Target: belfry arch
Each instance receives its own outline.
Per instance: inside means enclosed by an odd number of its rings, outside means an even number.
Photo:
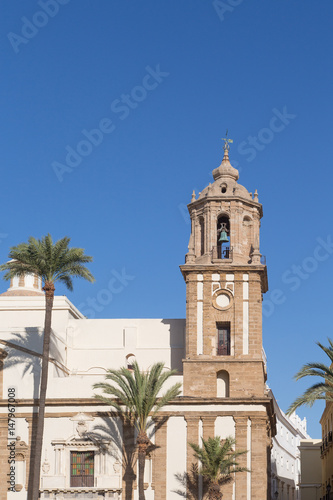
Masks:
[[[230,255],[231,244],[230,237],[230,217],[226,214],[220,214],[217,219],[217,227],[216,231],[217,237],[216,241],[217,249],[217,254],[219,259],[228,259]]]

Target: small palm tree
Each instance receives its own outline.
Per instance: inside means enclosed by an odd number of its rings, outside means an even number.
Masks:
[[[72,277],[81,277],[93,283],[94,278],[84,264],[92,261],[92,257],[85,255],[82,248],[68,248],[70,239],[65,237],[53,243],[51,235],[49,234],[40,240],[30,237],[27,243],[22,243],[10,249],[9,257],[10,261],[0,266],[0,271],[5,271],[4,279],[9,280],[15,277],[30,274],[36,275],[43,280],[45,295],[45,313],[42,364],[40,387],[38,419],[37,424],[32,480],[28,488],[28,499],[33,500],[39,499],[39,483],[44,425],[45,405],[47,385],[51,330],[51,323],[55,286],[55,282],[62,282],[69,290],[73,291]]]
[[[139,500],[145,500],[144,487],[144,475],[145,459],[151,443],[147,433],[154,417],[160,409],[180,394],[181,383],[176,383],[159,398],[158,395],[167,379],[176,374],[176,370],[163,371],[164,367],[163,363],[155,363],[147,373],[140,370],[138,363],[134,361],[131,371],[124,367],[117,370],[109,369],[106,376],[106,380],[112,381],[112,383],[106,382],[93,384],[95,389],[101,389],[106,396],[100,395],[96,395],[95,397],[114,408],[119,413],[123,420],[136,428],[137,434],[137,438],[139,473],[138,481],[139,493]]]
[[[301,405],[313,406],[315,401],[320,400],[333,401],[333,370],[332,366],[333,360],[333,341],[328,338],[329,345],[327,348],[319,342],[316,343],[324,352],[328,357],[330,362],[329,366],[322,363],[307,363],[298,371],[294,377],[297,380],[309,376],[321,377],[323,380],[313,385],[309,388],[291,404],[287,411],[287,415],[289,415],[295,411]]]
[[[234,473],[243,472],[250,472],[247,468],[239,466],[236,460],[238,456],[247,453],[247,451],[235,451],[234,448],[236,442],[234,438],[230,436],[223,440],[218,436],[205,440],[202,437],[202,447],[192,443],[189,444],[195,452],[194,456],[200,461],[201,465],[198,470],[198,473],[203,476],[204,481],[208,484],[208,498],[211,500],[222,500],[221,486],[232,481]]]

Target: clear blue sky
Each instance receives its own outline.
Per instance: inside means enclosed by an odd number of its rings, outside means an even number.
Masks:
[[[222,159],[222,138],[227,128],[234,143],[230,152],[231,162],[241,170],[240,182],[253,192],[257,187],[264,212],[261,234],[261,252],[266,255],[270,289],[265,300],[264,342],[269,364],[269,382],[283,410],[309,383],[293,382],[292,376],[306,361],[326,360],[314,343],[333,335],[332,279],[333,253],[324,249],[317,251],[318,238],[333,239],[332,220],[332,26],[333,5],[331,1],[284,0],[258,1],[227,0],[216,7],[208,0],[128,1],[104,0],[39,0],[2,0],[0,7],[1,70],[1,189],[0,260],[4,262],[12,245],[50,232],[56,239],[68,234],[74,246],[81,246],[95,258],[91,268],[97,280],[94,285],[77,281],[68,298],[87,312],[89,298],[97,301],[96,317],[185,317],[185,286],[178,266],[184,262],[190,228],[185,209],[193,189],[200,191],[212,180],[211,172]],[[307,416],[309,432],[314,437],[321,435],[318,422],[323,407],[319,404],[298,413]],[[105,292],[111,279],[117,293]],[[81,156],[72,154],[78,148]],[[0,290],[8,288],[4,281]]]

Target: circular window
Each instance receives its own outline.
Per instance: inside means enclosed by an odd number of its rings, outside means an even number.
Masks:
[[[233,295],[229,290],[225,289],[221,290],[220,288],[218,291],[214,293],[212,300],[213,305],[216,309],[223,310],[229,309],[232,305],[233,301]]]
[[[219,307],[223,308],[228,307],[230,303],[230,299],[228,295],[223,293],[216,297],[216,303]]]

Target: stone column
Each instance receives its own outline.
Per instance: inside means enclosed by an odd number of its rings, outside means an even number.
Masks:
[[[185,415],[185,419],[187,423],[187,472],[189,481],[187,486],[187,498],[191,500],[197,500],[198,496],[198,479],[195,473],[195,467],[198,466],[198,461],[194,457],[194,452],[192,448],[188,443],[192,443],[201,445],[201,442],[199,442],[199,422],[200,418],[199,416]]]
[[[267,473],[268,475],[267,466],[267,422],[266,417],[257,417],[251,418],[251,458],[251,469],[252,497],[253,499],[260,498],[264,499],[267,498]]]
[[[167,500],[166,491],[167,476],[166,475],[167,453],[167,419],[160,417],[155,417],[155,423],[156,427],[155,442],[156,448],[153,453],[153,476],[152,487],[155,491],[154,498],[160,500]]]
[[[247,438],[248,416],[234,416],[235,424],[235,429],[236,449],[243,450],[247,450]],[[247,472],[236,473],[236,500],[247,500]],[[247,454],[238,456],[238,462],[240,467],[247,467]],[[260,498],[264,499],[264,497],[254,495],[252,499]],[[252,469],[252,463],[251,465],[251,471]]]

